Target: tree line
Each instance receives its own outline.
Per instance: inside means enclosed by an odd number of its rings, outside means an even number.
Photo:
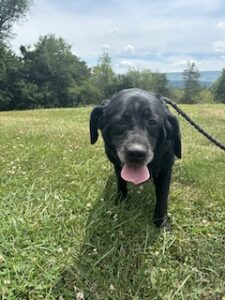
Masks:
[[[222,75],[210,89],[202,87],[199,80],[200,74],[195,64],[187,61],[187,68],[183,71],[184,88],[180,89],[170,88],[166,74],[153,72],[149,70],[139,70],[131,69],[125,74],[117,74],[113,71],[111,59],[107,53],[103,53],[99,58],[97,65],[90,69],[86,63],[72,52],[72,47],[62,38],[51,34],[44,36],[40,36],[37,42],[31,47],[22,45],[20,48],[20,54],[16,55],[7,44],[7,40],[11,35],[12,24],[25,15],[32,1],[20,0],[0,0],[0,106],[0,110],[27,109],[37,108],[66,107],[74,107],[100,103],[116,92],[122,89],[135,87],[154,92],[172,98],[177,102],[186,103],[211,102],[215,101],[225,103],[225,70],[223,70]]]

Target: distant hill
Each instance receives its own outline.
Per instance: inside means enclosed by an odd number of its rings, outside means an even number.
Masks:
[[[213,82],[219,78],[222,72],[223,71],[201,71],[200,73],[201,77],[200,78],[201,85],[207,87],[211,86]],[[170,73],[166,73],[167,78],[169,81],[169,85],[173,87],[182,88],[184,84],[183,81],[183,79],[182,72],[172,72]]]

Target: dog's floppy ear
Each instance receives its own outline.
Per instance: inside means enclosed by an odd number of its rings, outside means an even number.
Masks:
[[[96,142],[98,138],[98,130],[100,127],[100,120],[103,114],[103,106],[98,106],[93,109],[93,110],[90,117],[90,138],[91,144],[97,143]]]
[[[174,140],[174,144],[173,146],[174,154],[178,157],[176,158],[181,158],[182,154],[181,153],[181,147],[182,149],[181,142],[181,135],[178,121],[176,117],[169,113],[166,122],[167,139],[172,139]]]

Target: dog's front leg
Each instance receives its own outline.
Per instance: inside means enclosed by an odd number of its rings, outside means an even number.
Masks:
[[[126,181],[122,179],[121,174],[121,167],[119,167],[116,165],[114,165],[114,167],[117,179],[117,194],[118,192],[117,197],[116,204],[125,198],[127,194],[127,183]]]
[[[170,229],[170,225],[168,219],[167,211],[168,205],[168,200],[169,190],[171,179],[171,175],[172,169],[170,169],[165,173],[161,173],[158,177],[154,178],[155,187],[156,195],[156,202],[154,218],[154,222],[157,227],[164,227],[168,229]]]

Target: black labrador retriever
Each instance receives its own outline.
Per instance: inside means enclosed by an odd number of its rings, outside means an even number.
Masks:
[[[177,118],[170,113],[160,96],[152,93],[135,88],[123,90],[114,95],[111,100],[107,100],[100,106],[95,107],[91,113],[90,124],[90,131],[91,143],[94,144],[98,138],[98,129],[101,130],[105,145],[105,150],[108,157],[114,166],[118,184],[118,200],[124,198],[127,193],[127,182],[131,182],[135,184],[140,184],[152,178],[155,184],[156,198],[156,202],[154,218],[154,222],[157,227],[169,227],[167,212],[169,190],[171,179],[171,174],[175,156],[181,159],[181,139],[179,126]]]

